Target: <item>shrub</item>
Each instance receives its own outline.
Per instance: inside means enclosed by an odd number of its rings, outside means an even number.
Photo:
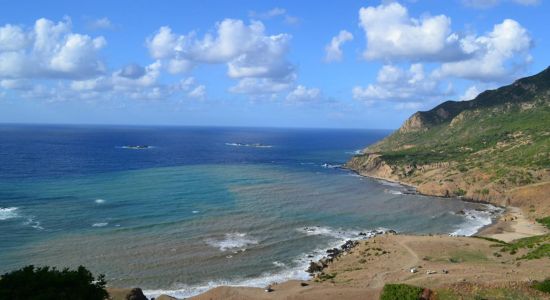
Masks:
[[[541,282],[538,282],[533,285],[533,289],[534,288],[538,290],[546,293],[550,293],[550,278],[548,278]]]
[[[550,216],[546,217],[538,219],[537,218],[537,222],[541,223],[542,224],[548,228],[550,229]]]
[[[423,288],[409,285],[405,284],[386,284],[383,289],[380,300],[393,300],[397,299],[402,300],[416,300],[420,298],[422,291],[423,293]]]
[[[0,299],[21,300],[48,300],[53,299],[96,300],[103,300],[107,298],[108,294],[105,289],[105,284],[104,275],[100,275],[95,279],[91,272],[81,265],[75,270],[70,270],[66,268],[60,271],[55,268],[45,267],[34,268],[33,264],[18,270],[7,273],[1,276],[0,281]]]

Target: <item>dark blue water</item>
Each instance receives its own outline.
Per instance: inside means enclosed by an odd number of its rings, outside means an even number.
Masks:
[[[116,286],[139,286],[151,290],[169,290],[180,296],[190,295],[220,284],[263,285],[267,282],[304,277],[308,254],[320,255],[324,249],[344,239],[357,237],[359,232],[383,227],[412,233],[470,233],[490,220],[486,218],[468,219],[453,213],[460,209],[472,210],[478,205],[454,200],[402,194],[404,187],[357,176],[347,171],[333,167],[345,162],[358,150],[386,136],[390,131],[373,130],[277,129],[165,127],[39,126],[0,125],[0,271],[7,271],[28,264],[67,266],[86,265],[95,272],[105,273],[110,284]],[[148,149],[127,149],[132,145],[148,145]]]

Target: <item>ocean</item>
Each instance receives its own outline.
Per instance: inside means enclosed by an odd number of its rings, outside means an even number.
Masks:
[[[6,272],[29,264],[74,267],[82,264],[95,273],[104,273],[111,287],[141,287],[149,296],[165,293],[181,297],[193,295],[219,285],[265,286],[271,282],[307,278],[306,268],[310,260],[321,257],[327,248],[335,246],[348,239],[363,238],[360,233],[387,229],[416,234],[436,233],[470,235],[491,222],[498,210],[479,204],[407,193],[408,189],[397,184],[361,177],[339,167],[360,149],[385,137],[390,131],[384,130],[294,129],[177,127],[12,125],[0,125],[0,272]]]

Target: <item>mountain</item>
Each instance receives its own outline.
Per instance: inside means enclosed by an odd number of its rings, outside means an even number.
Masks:
[[[496,89],[486,91],[469,101],[447,101],[428,111],[417,111],[395,132],[379,142],[364,149],[363,154],[355,156],[347,163],[347,167],[363,175],[396,181],[415,186],[420,193],[438,196],[455,196],[504,206],[508,205],[521,207],[532,216],[541,216],[550,212],[550,118],[550,67],[538,74],[517,80],[513,84]]]

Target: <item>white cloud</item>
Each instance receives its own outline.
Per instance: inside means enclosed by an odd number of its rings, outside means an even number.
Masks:
[[[105,39],[100,36],[95,38],[85,35],[72,32],[70,19],[55,23],[47,19],[37,19],[32,30],[26,30],[18,26],[8,25],[0,27],[0,78],[89,78],[105,72],[105,67],[99,56],[99,51],[107,45]]]
[[[424,68],[422,64],[412,64],[409,69],[402,69],[393,65],[384,65],[379,72],[375,84],[370,84],[366,87],[357,86],[352,89],[353,99],[361,100],[367,104],[372,104],[382,101],[390,101],[406,103],[419,103],[437,99],[443,96],[449,95],[452,91],[451,86],[444,90],[440,88],[440,81],[432,76],[425,73]],[[402,108],[407,106],[400,105]]]
[[[287,10],[283,8],[276,7],[267,11],[263,12],[250,11],[249,13],[249,17],[253,19],[262,19],[267,20],[278,17],[282,17],[285,23],[289,25],[295,25],[299,23],[300,22],[299,18],[296,17],[289,14],[288,14]]]
[[[475,98],[482,92],[478,87],[477,85],[473,85],[468,88],[460,98],[460,100],[471,100]]]
[[[440,76],[452,76],[476,80],[487,81],[493,81],[502,80],[512,76],[519,70],[522,70],[532,59],[529,52],[532,46],[532,41],[526,29],[521,26],[518,22],[510,19],[505,19],[502,23],[495,25],[492,31],[482,36],[468,36],[461,40],[464,49],[471,51],[471,58],[459,61],[443,63],[438,72]]]
[[[326,51],[325,59],[327,62],[338,61],[342,59],[343,53],[341,47],[344,43],[353,40],[353,35],[349,32],[345,30],[341,30],[338,35],[332,38],[330,43],[325,47],[325,53]]]
[[[108,17],[104,17],[102,18],[101,18],[89,21],[87,25],[88,28],[94,30],[108,29],[112,29],[115,27],[114,26],[110,19],[106,18]]]
[[[457,56],[458,36],[451,33],[451,19],[445,15],[429,16],[419,19],[415,19],[410,17],[406,8],[397,2],[393,2],[373,7],[361,8],[359,12],[360,25],[365,31],[367,42],[367,47],[364,53],[365,59],[384,59],[388,60],[397,59],[420,60],[443,60],[452,59]]]
[[[320,89],[316,88],[308,88],[302,85],[297,85],[299,86],[296,86],[294,90],[293,90],[286,96],[286,100],[292,102],[309,102],[317,100],[319,100],[321,96],[321,92]]]
[[[202,38],[198,38],[194,32],[184,35],[174,34],[170,27],[162,27],[151,37],[147,39],[147,46],[152,57],[166,62],[167,70],[172,73],[177,73],[189,71],[197,64],[227,64],[229,77],[242,80],[231,90],[242,94],[249,90],[253,93],[259,93],[262,87],[266,88],[265,92],[270,94],[274,90],[280,89],[280,83],[294,77],[294,67],[286,58],[288,51],[290,39],[289,34],[266,35],[265,28],[262,22],[252,21],[248,26],[242,20],[226,19],[217,24],[215,34],[207,34]],[[259,84],[255,88],[250,87],[255,83]]]
[[[188,97],[196,99],[204,99],[206,95],[206,88],[204,85],[201,85],[197,86],[187,94],[188,96]]]
[[[269,78],[244,78],[239,80],[237,84],[228,90],[233,93],[246,94],[256,95],[267,94],[275,94],[286,91],[292,88],[293,84],[293,80],[286,79],[280,80],[276,80]]]

